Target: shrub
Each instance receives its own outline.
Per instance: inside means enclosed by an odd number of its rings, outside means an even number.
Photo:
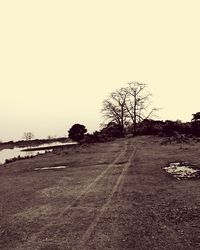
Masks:
[[[87,130],[84,125],[78,124],[74,124],[70,129],[68,132],[68,137],[74,141],[78,142],[79,144],[84,138],[85,134],[87,131]]]

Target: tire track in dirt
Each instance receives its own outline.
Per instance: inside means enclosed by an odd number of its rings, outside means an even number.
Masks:
[[[41,228],[39,232],[32,235],[25,243],[21,245],[21,244],[14,249],[19,250],[27,249],[25,250],[32,249],[28,247],[34,243],[32,242],[36,242],[38,237],[39,236],[43,233],[50,227],[54,225],[56,220],[58,220],[71,208],[76,205],[77,202],[81,202],[84,198],[92,189],[97,183],[99,181],[104,177],[109,170],[115,166],[115,165],[120,159],[127,151],[128,147],[128,143],[125,143],[124,147],[122,149],[114,160],[108,165],[106,169],[105,169],[84,189],[83,190],[62,212],[54,219],[54,222],[47,223],[44,227]]]
[[[124,175],[122,176],[121,181],[118,187],[118,193],[120,193],[124,184],[125,176],[127,175],[129,168],[126,168],[124,171]],[[136,144],[134,148],[132,144],[132,148],[134,155],[133,155],[131,160],[134,160],[132,159],[136,157],[135,156],[137,152],[138,149]],[[139,205],[139,203],[134,201],[131,201],[131,203],[135,205]],[[134,166],[135,168],[135,163]]]
[[[116,164],[123,155],[124,154],[126,153],[127,149],[127,145],[126,143],[125,147],[115,159],[112,163],[108,165],[109,166],[89,184],[75,199],[70,203],[60,215],[62,216],[68,209],[72,207],[78,202],[80,202],[81,198],[85,198],[83,197],[88,193],[89,193],[99,180],[103,178],[106,173]]]
[[[76,249],[86,249],[86,245],[91,236],[95,229],[95,228],[101,219],[102,215],[104,214],[106,210],[109,206],[111,202],[113,197],[115,194],[119,189],[122,184],[123,179],[125,178],[126,174],[127,173],[132,161],[135,156],[137,149],[135,146],[134,148],[132,143],[131,148],[132,148],[132,152],[130,156],[128,161],[123,168],[110,194],[106,202],[101,208],[97,216],[90,225],[82,237]]]

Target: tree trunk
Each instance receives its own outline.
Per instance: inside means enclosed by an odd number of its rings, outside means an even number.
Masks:
[[[133,112],[134,110],[133,114],[134,118],[133,116],[134,119],[133,124],[134,125],[133,130],[133,136],[135,136],[137,132],[137,122],[136,117],[137,119],[136,108],[137,104],[136,97],[136,91],[134,91],[134,108]]]

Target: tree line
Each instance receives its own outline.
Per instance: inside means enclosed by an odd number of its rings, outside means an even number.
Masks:
[[[164,121],[160,120],[154,120],[159,109],[152,106],[152,94],[148,90],[146,84],[137,82],[129,82],[123,87],[116,90],[109,94],[107,98],[103,102],[101,111],[104,119],[101,130],[91,134],[87,133],[87,130],[85,126],[80,124],[74,124],[68,132],[69,138],[78,142],[101,142],[109,140],[112,138],[121,137],[131,133],[133,136],[140,135],[155,135],[167,137],[177,135],[177,134],[191,136],[196,136],[200,137],[200,111],[192,115],[193,117],[190,122],[183,122],[179,120],[174,121],[168,120]]]
[[[153,120],[156,116],[158,109],[152,106],[152,94],[149,92],[146,84],[138,82],[130,82],[112,92],[103,100],[101,112],[103,116],[104,120],[100,130],[91,134],[87,133],[87,128],[83,125],[78,123],[73,125],[68,132],[68,137],[74,141],[79,142],[97,142],[106,141],[116,137],[122,137],[128,134],[132,134],[133,136],[140,135],[148,135],[171,136],[178,134],[191,135],[200,137],[200,112],[194,113],[191,122],[182,122],[179,120],[174,121],[168,120],[164,121],[160,120]],[[30,132],[26,132],[24,135],[24,139],[28,141],[32,140],[35,136]]]

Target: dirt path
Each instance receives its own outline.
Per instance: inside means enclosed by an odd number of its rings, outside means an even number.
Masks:
[[[129,168],[136,153],[136,146],[134,149],[133,145],[129,145],[130,149],[128,150],[132,151],[126,164],[125,163],[120,174],[116,182],[113,187],[111,192],[108,197],[106,202],[99,210],[98,214],[87,229],[83,236],[82,237],[78,245],[77,249],[87,249],[86,244],[89,239],[94,231],[96,226],[101,219],[102,215],[106,212],[106,210],[109,206],[113,197],[116,193],[118,191],[119,187],[122,183],[123,178],[125,178],[126,173],[127,175],[128,168]]]
[[[67,205],[65,209],[55,218],[54,218],[53,222],[51,221],[41,228],[39,232],[31,236],[25,244],[19,246],[14,249],[33,249],[34,243],[37,242],[41,235],[45,234],[48,230],[55,226],[59,224],[61,220],[65,219],[65,215],[67,214],[67,220],[73,219],[74,210],[77,211],[77,208],[82,208],[87,209],[87,195],[89,195],[94,192],[99,186],[103,187],[108,180],[108,176],[113,179],[112,175],[116,168],[117,170],[117,175],[114,176],[114,183],[110,180],[112,184],[109,188],[110,190],[108,194],[104,191],[103,192],[105,203],[101,205],[96,207],[95,202],[92,210],[96,210],[97,215],[92,221],[88,228],[86,227],[81,237],[76,239],[75,244],[72,248],[77,249],[84,249],[86,243],[94,230],[95,226],[99,222],[102,215],[106,210],[114,195],[117,191],[127,171],[136,152],[136,148],[134,147],[132,142],[126,143],[125,144],[112,162],[87,186],[73,199],[71,203]],[[125,159],[126,163],[120,162]],[[41,245],[45,244],[44,240]],[[89,211],[92,207],[88,207]],[[37,249],[37,246],[34,247]],[[38,243],[35,244],[38,245]]]

